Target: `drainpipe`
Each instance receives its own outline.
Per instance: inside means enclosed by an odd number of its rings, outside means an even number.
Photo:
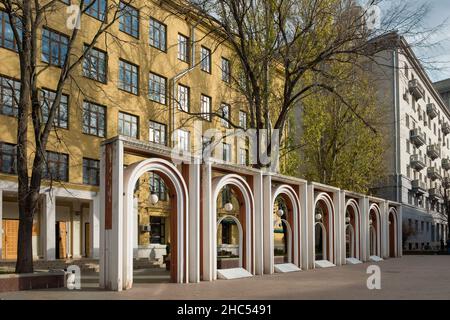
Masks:
[[[169,140],[169,147],[174,147],[174,141],[172,140],[172,136],[175,130],[176,121],[175,117],[176,107],[176,85],[177,81],[196,68],[195,61],[195,53],[196,55],[195,44],[196,40],[195,33],[195,29],[198,24],[197,22],[195,25],[191,26],[190,33],[190,67],[182,71],[174,76],[170,81],[172,94],[169,100],[170,106],[169,135],[170,139]]]

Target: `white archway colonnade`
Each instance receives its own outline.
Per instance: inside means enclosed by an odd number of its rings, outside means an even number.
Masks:
[[[170,269],[172,281],[182,283],[217,280],[217,228],[224,217],[217,217],[217,199],[223,187],[230,186],[236,191],[242,208],[238,218],[232,217],[239,229],[239,266],[252,275],[270,274],[274,272],[274,208],[276,199],[281,196],[287,205],[287,213],[282,219],[287,226],[288,262],[303,270],[317,268],[315,252],[315,224],[320,223],[324,231],[325,260],[337,266],[346,264],[346,230],[349,225],[353,231],[352,244],[352,257],[362,261],[369,261],[371,243],[369,231],[371,227],[376,227],[377,254],[380,258],[399,257],[402,253],[401,242],[401,206],[395,203],[291,177],[226,163],[211,159],[200,164],[193,158],[185,159],[190,163],[173,163],[171,149],[123,137],[117,137],[103,142],[101,154],[100,237],[100,287],[118,291],[131,288],[133,281],[133,239],[135,231],[133,224],[133,192],[136,181],[146,172],[156,172],[168,186],[170,197],[173,202],[171,216],[171,255]],[[140,156],[139,160],[124,169],[124,156],[129,153]],[[376,214],[375,223],[370,215]]]

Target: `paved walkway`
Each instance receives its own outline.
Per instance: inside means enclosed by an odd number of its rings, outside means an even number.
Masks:
[[[132,290],[120,293],[102,291],[93,283],[86,283],[82,291],[70,291],[66,289],[55,289],[27,291],[0,294],[0,299],[450,299],[450,256],[406,256],[399,259],[391,259],[378,263],[381,269],[381,290],[368,290],[366,284],[368,276],[365,272],[370,263],[325,269],[319,269],[293,273],[258,276],[252,278],[228,281],[220,280],[213,282],[203,282],[195,284],[151,283],[136,283]],[[89,282],[96,279],[91,277]]]

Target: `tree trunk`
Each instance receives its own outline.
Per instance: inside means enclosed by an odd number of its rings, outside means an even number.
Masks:
[[[19,200],[19,221],[18,248],[18,252],[15,273],[32,273],[33,271],[32,235],[33,219],[33,214],[31,209],[29,205],[29,200],[30,196],[20,199]]]

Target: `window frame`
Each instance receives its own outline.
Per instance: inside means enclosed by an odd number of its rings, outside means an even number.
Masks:
[[[201,117],[205,120],[211,122],[212,118],[211,116],[212,114],[212,98],[209,96],[205,94],[201,94],[200,102],[201,108]],[[204,107],[206,102],[208,102],[207,107],[208,105],[208,110],[205,110]]]
[[[178,99],[177,106],[178,110],[185,112],[190,112],[190,98],[191,94],[190,93],[190,87],[187,86],[179,83],[177,87],[177,101]],[[180,88],[182,88],[186,89],[186,96],[187,96],[185,100],[186,100],[186,108],[183,108],[180,102],[181,101],[180,96]]]
[[[157,73],[150,71],[149,71],[148,90],[148,98],[150,101],[158,103],[162,105],[167,105],[167,78]],[[151,76],[154,76],[164,80],[164,91],[163,96],[164,102],[159,101],[151,98],[151,88],[152,88],[150,84],[151,78]]]
[[[131,34],[127,31],[122,29],[122,25],[126,25],[122,22],[122,19],[125,19],[125,14],[122,14],[119,18],[119,31],[124,33],[136,39],[140,39],[140,13],[138,9],[130,4],[123,1],[120,1],[119,6],[120,10],[126,10],[125,7],[129,7],[137,13],[137,16],[131,15],[131,25],[130,30],[131,28]],[[136,31],[137,35],[133,35],[133,18],[137,18],[137,29]],[[122,9],[122,5],[124,6]],[[129,14],[129,12],[126,13]]]
[[[167,144],[167,125],[156,121],[150,120],[149,121],[149,141],[156,144],[166,146]],[[161,142],[159,142],[155,141],[155,139],[151,140],[151,130],[155,130],[155,128],[152,128],[151,125],[152,124],[160,126],[160,128],[164,128],[164,138],[161,144]],[[159,130],[159,135],[161,138],[161,130]],[[153,138],[155,136],[154,132],[153,134]]]
[[[61,121],[60,117],[61,113],[61,100],[57,108],[57,112],[56,110],[53,126],[57,128],[62,129],[69,130],[70,128],[70,97],[68,94],[62,93],[61,98],[62,99],[63,97],[67,97],[67,104],[66,102],[67,110],[66,109],[67,117],[66,122],[68,127],[64,127],[60,125]],[[56,96],[56,91],[53,90],[45,87],[42,87],[39,91],[40,98],[42,99],[40,103],[44,103],[46,101],[45,96],[42,96],[42,93],[45,91]],[[41,105],[41,110],[43,125],[47,123],[48,117],[45,121],[43,109],[43,105]],[[51,105],[48,105],[48,112],[50,112],[50,109]],[[57,121],[57,124],[55,124],[55,121]],[[55,99],[53,98],[52,102]]]
[[[82,132],[83,134],[97,137],[101,138],[105,138],[107,134],[107,107],[94,102],[89,100],[83,100],[82,121]],[[89,110],[88,109],[89,114],[95,113],[97,115],[96,122],[96,128],[97,134],[94,134],[90,132],[93,127],[90,125],[91,121],[91,115],[89,118],[89,122],[88,129],[89,127],[89,132],[85,132],[84,124],[85,116],[85,112],[87,112],[85,108],[86,103],[90,106],[94,105],[98,108],[96,112]],[[100,113],[98,110],[101,108],[104,110],[103,115],[103,121],[104,125],[103,132],[103,136],[98,133],[100,129],[99,123],[99,119]]]
[[[14,35],[14,31],[13,30],[12,48],[7,46],[5,46],[6,32],[6,27],[7,23],[6,22],[8,21],[10,26],[11,26],[11,22],[9,18],[9,16],[7,12],[1,8],[0,9],[0,15],[7,18],[3,18],[0,20],[0,24],[3,20],[3,24],[0,25],[0,27],[2,31],[0,35],[0,48],[7,49],[5,50],[10,50],[17,53],[18,51],[18,47],[17,42]],[[21,36],[21,33],[18,34]]]
[[[119,111],[118,114],[118,125],[117,130],[119,135],[121,135],[132,138],[137,139],[139,139],[140,135],[140,127],[139,123],[140,121],[139,116],[129,113],[121,111]],[[135,137],[131,135],[127,135],[122,132],[121,134],[120,132],[120,128],[119,124],[121,119],[120,120],[120,116],[121,114],[135,118],[136,118],[136,137]],[[132,132],[132,125],[130,128],[130,132]],[[131,121],[131,125],[133,124]],[[124,121],[126,120],[121,120]]]
[[[94,47],[93,47],[87,51],[85,51],[86,53],[83,59],[82,68],[82,70],[83,76],[89,79],[99,82],[103,84],[107,84],[108,80],[108,53],[105,51],[101,49]],[[92,50],[96,51],[104,55],[104,81],[103,81],[97,77],[93,77],[89,75],[86,75],[85,70],[85,62],[87,58],[91,56],[89,53]],[[99,69],[97,64],[96,73],[99,74]],[[86,44],[84,46],[84,50],[88,50],[85,48],[90,46]],[[97,57],[95,57],[97,61],[102,61]]]
[[[221,77],[223,82],[230,84],[231,82],[231,64],[230,60],[224,57],[222,57],[221,60],[221,65],[222,75]],[[227,70],[224,69],[224,62],[226,62],[227,66]]]
[[[41,50],[41,62],[55,67],[61,68],[65,65],[66,57],[70,40],[70,37],[63,33],[48,27],[47,25],[42,27]],[[48,36],[49,44],[48,61],[44,61],[44,38],[44,34],[45,30],[49,32],[49,38]],[[53,62],[51,51],[52,51],[52,44],[58,43],[58,62],[61,64],[57,64]],[[66,52],[65,56],[61,55],[61,39],[67,38],[66,48]],[[52,39],[51,35],[52,33],[56,34],[59,38],[57,42],[54,42],[57,40]]]
[[[177,42],[178,40],[178,46],[177,44],[178,49],[177,56],[178,60],[182,61],[189,64],[190,60],[190,38],[181,33],[178,33]],[[182,38],[186,41],[185,50],[185,58],[184,60],[180,50],[181,46],[181,43],[180,38]]]
[[[6,142],[0,141],[0,173],[5,174],[16,175],[17,173],[17,144],[14,144]],[[6,156],[12,157],[11,158],[12,165],[8,167],[11,169],[8,171],[4,171],[3,168],[3,157]],[[7,153],[6,154],[3,148],[4,145],[11,147],[12,151]]]
[[[149,45],[153,48],[165,53],[167,52],[167,25],[165,24],[161,21],[155,18],[151,17],[149,19]],[[157,30],[160,38],[159,41],[161,45],[161,36],[162,32],[161,28],[163,28],[164,34],[164,39],[163,48],[160,47],[154,44],[155,40],[154,36],[152,39],[152,35],[154,35],[153,31],[152,33],[152,28],[155,28],[155,24],[159,25]],[[152,26],[152,22],[154,23]]]
[[[212,74],[212,51],[208,48],[204,46],[201,46],[200,66],[202,71],[208,73],[208,74]],[[207,61],[208,62],[207,69],[203,68],[205,67],[204,62],[206,58],[208,58]],[[205,51],[209,54],[206,56],[204,56],[204,51]]]
[[[104,22],[106,21],[107,14],[106,16],[108,6],[108,2],[107,0],[93,0],[94,2],[89,8],[84,10],[84,13],[89,16],[99,21]],[[104,10],[102,14],[101,13],[101,8],[100,3],[101,5],[102,1],[104,2]],[[92,14],[92,11],[97,12],[99,16]],[[85,2],[87,1],[88,6],[91,0],[85,0],[83,1]],[[99,17],[103,15],[103,20]],[[95,10],[91,9],[95,7]],[[83,4],[86,5],[86,3]]]
[[[52,151],[47,150],[46,153],[46,159],[45,157],[46,164],[44,168],[43,178],[47,180],[62,182],[69,182],[69,155],[65,153],[63,153]],[[52,177],[51,175],[49,176],[50,172],[49,170],[51,162],[52,163],[56,163],[57,167],[58,175],[58,177]],[[66,166],[65,171],[65,175],[66,179],[60,179],[59,175],[60,171],[60,167],[62,163]],[[58,155],[58,159],[57,161],[51,160],[49,160],[49,154]],[[66,158],[66,162],[61,161],[61,157],[65,157]]]
[[[124,59],[120,58],[119,59],[119,70],[118,85],[118,89],[125,92],[138,96],[139,96],[140,82],[140,73],[139,66]],[[123,87],[121,87],[122,83],[123,83],[121,79],[122,72],[121,63],[123,63],[131,66],[132,67],[136,68],[136,73],[137,77],[136,84],[136,92],[137,93],[133,92],[133,84],[130,85],[131,91],[128,90]],[[133,73],[133,71],[131,75],[135,74]]]
[[[99,186],[100,182],[100,160],[90,158],[86,157],[83,157],[83,184],[87,185],[98,186]],[[91,175],[92,171],[95,171],[96,178],[95,176],[96,183],[91,183]],[[86,182],[86,177],[85,173],[89,173],[87,181]],[[91,163],[95,163],[98,165],[96,166],[92,166]],[[85,162],[88,163],[88,166],[85,166]]]
[[[12,117],[17,118],[18,114],[18,109],[19,109],[17,101],[20,97],[18,96],[17,95],[20,95],[20,91],[21,83],[18,79],[7,76],[0,74],[0,115],[8,116]],[[11,98],[12,106],[11,104],[12,114],[10,114],[3,112],[4,108],[3,99],[5,95],[4,94],[4,89],[9,89],[10,91],[10,87],[3,86],[3,81],[12,81],[13,83],[14,90],[12,93]],[[16,100],[12,95],[16,94]],[[16,89],[16,85],[20,86],[18,87],[20,88]],[[17,93],[16,90],[20,90]]]

